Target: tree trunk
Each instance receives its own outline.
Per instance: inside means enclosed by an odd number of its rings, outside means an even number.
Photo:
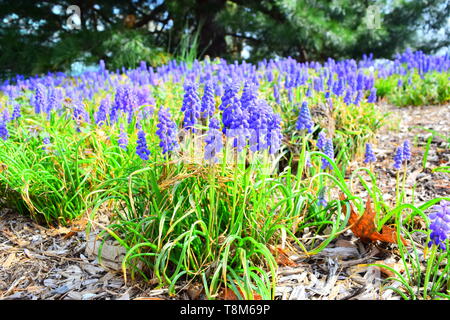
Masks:
[[[201,56],[208,55],[212,58],[219,56],[224,56],[227,50],[225,39],[225,28],[219,25],[216,20],[217,15],[225,6],[227,0],[196,0],[196,8],[195,12],[201,28],[199,35],[199,53]]]

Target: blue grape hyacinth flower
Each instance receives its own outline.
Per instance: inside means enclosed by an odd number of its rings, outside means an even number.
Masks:
[[[209,82],[205,84],[204,90],[204,94],[201,101],[201,112],[202,118],[207,118],[212,117],[215,111],[214,88],[211,82]]]
[[[36,87],[36,93],[35,91],[34,101],[35,113],[40,113],[44,111],[47,104],[47,91],[46,87],[42,84],[38,84]]]
[[[403,144],[403,161],[409,161],[411,158],[411,145],[409,141],[410,140],[405,140]]]
[[[368,103],[375,103],[377,101],[376,88],[372,88],[370,92],[370,94],[367,100]]]
[[[403,147],[401,144],[397,149],[394,158],[394,166],[393,164],[394,169],[399,170],[400,170],[401,166],[402,166],[403,158]]]
[[[156,133],[160,139],[160,143],[159,146],[163,149],[162,153],[165,154],[170,152],[174,150],[178,147],[177,134],[177,126],[175,122],[171,118],[168,108],[161,107],[158,114],[158,118],[159,122],[157,125],[158,129]]]
[[[354,95],[352,90],[350,89],[352,88],[349,88],[346,93],[345,97],[344,98],[344,102],[347,106],[348,105],[352,104],[353,100],[353,95]]]
[[[364,163],[368,164],[366,163],[376,162],[376,160],[377,160],[372,148],[371,144],[367,143],[366,145],[365,156]]]
[[[219,107],[219,110],[225,110],[230,103],[231,103],[233,99],[237,94],[240,88],[240,85],[237,83],[230,83],[232,84],[228,84],[225,90],[225,92],[221,99],[221,103]]]
[[[9,137],[9,132],[4,121],[0,120],[0,138],[1,138],[6,141]]]
[[[222,132],[220,129],[220,123],[218,119],[212,118],[209,125],[209,129],[206,136],[205,140],[206,146],[205,144],[204,156],[205,160],[213,162],[218,162],[217,154],[222,150],[223,146],[222,136]]]
[[[297,121],[296,128],[298,130],[306,130],[310,133],[312,133],[312,129],[314,125],[314,123],[313,123],[308,105],[306,101],[304,101],[301,108],[300,109],[299,116]]]
[[[118,143],[119,147],[127,151],[128,139],[126,132],[124,130],[123,124],[120,125],[120,130],[119,134]]]
[[[328,156],[329,158],[334,159],[334,150],[333,146],[332,139],[327,139],[327,140],[324,147],[324,154]],[[331,164],[327,159],[323,158],[322,159],[322,169],[324,170],[327,168],[333,169]]]
[[[13,111],[12,113],[11,120],[15,120],[19,118],[20,116],[21,118],[21,107],[19,103],[15,103],[13,107]]]
[[[224,111],[222,115],[222,122],[224,126],[223,131],[228,138],[233,138],[233,147],[237,148],[240,153],[247,144],[250,135],[249,128],[249,116],[248,110],[243,109],[240,101],[237,97],[233,97],[229,105]]]
[[[185,129],[190,130],[194,133],[197,131],[194,127],[197,123],[200,116],[201,105],[201,101],[197,93],[197,87],[194,83],[187,82],[184,86],[185,92],[182,105],[181,111],[184,113],[183,126]]]
[[[318,136],[318,137],[316,145],[319,150],[323,150],[324,147],[327,139],[325,134],[324,131],[321,131]]]
[[[110,106],[110,102],[109,97],[104,99],[103,99],[100,104],[98,111],[95,114],[95,123],[100,127],[105,124],[106,124],[107,118],[107,113],[109,112]]]
[[[446,250],[445,242],[449,236],[450,230],[450,201],[442,200],[439,205],[432,206],[433,211],[428,215],[431,221],[430,228],[431,232],[430,237],[431,241],[427,244],[430,248],[433,244],[444,250]]]
[[[138,133],[138,137],[136,150],[136,154],[143,160],[147,160],[149,159],[150,151],[148,150],[145,133],[144,131],[140,130]]]
[[[249,109],[256,100],[257,100],[258,96],[258,89],[256,85],[251,82],[245,82],[244,86],[240,101],[243,109]]]

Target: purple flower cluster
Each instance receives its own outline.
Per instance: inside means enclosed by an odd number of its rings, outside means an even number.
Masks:
[[[46,87],[42,84],[37,84],[34,99],[34,103],[35,113],[39,114],[45,110],[47,103],[47,91]]]
[[[428,215],[431,221],[430,228],[431,232],[430,237],[431,240],[428,244],[430,248],[433,244],[437,246],[442,250],[446,250],[445,242],[449,236],[450,230],[450,202],[448,201],[442,200],[439,205],[432,206],[433,212]]]
[[[403,160],[405,161],[409,161],[411,158],[411,146],[409,141],[407,140],[405,140],[403,144]]]
[[[397,149],[394,158],[394,166],[393,164],[394,169],[399,170],[400,170],[402,165],[403,159],[403,147],[401,144]]]
[[[251,82],[247,81],[244,86],[241,98],[241,104],[244,109],[248,109],[252,107],[253,103],[254,104],[258,97],[258,90],[256,86]]]
[[[64,114],[64,106],[73,109],[73,116],[78,130],[92,119],[98,127],[124,122],[121,117],[126,116],[129,123],[136,120],[136,127],[140,131],[153,121],[144,121],[152,115],[155,105],[152,88],[160,85],[164,88],[166,82],[178,84],[185,83],[182,110],[184,117],[182,126],[194,133],[199,124],[209,123],[200,119],[219,118],[222,112],[223,132],[233,139],[234,145],[241,151],[246,145],[253,151],[268,150],[272,153],[281,146],[281,120],[268,103],[259,98],[258,87],[267,94],[268,88],[273,88],[274,97],[268,100],[271,104],[274,100],[279,104],[286,98],[292,101],[301,96],[325,99],[331,110],[334,102],[338,105],[343,101],[348,105],[358,105],[377,102],[377,93],[374,84],[375,76],[380,78],[396,74],[400,80],[399,84],[403,85],[402,80],[411,82],[411,73],[418,72],[421,76],[428,72],[447,72],[450,68],[450,56],[435,57],[416,52],[407,51],[392,61],[380,64],[367,55],[360,63],[353,60],[314,62],[301,63],[291,58],[261,61],[255,65],[244,62],[228,63],[224,60],[214,61],[194,61],[191,66],[183,62],[171,61],[166,65],[153,68],[143,63],[136,69],[123,69],[116,72],[107,70],[104,63],[100,63],[100,69],[95,72],[86,72],[76,77],[68,77],[61,73],[52,73],[39,77],[24,78],[19,76],[0,85],[0,89],[5,95],[7,108],[13,107],[11,118],[0,120],[0,137],[5,140],[8,136],[7,123],[20,117],[21,110],[17,98],[21,98],[21,92],[34,91],[29,102],[36,114]],[[158,132],[162,153],[169,153],[177,144],[175,134],[177,127],[165,110],[160,110]],[[296,124],[297,129],[313,133],[314,124],[307,101],[303,101]],[[400,169],[403,163],[411,160],[411,144],[406,140],[396,154],[394,167]],[[326,138],[324,133],[319,133],[317,147],[325,153],[332,154],[333,145]],[[111,97],[103,98],[93,113],[83,105],[102,97],[105,92],[112,92]],[[366,146],[365,163],[373,162],[376,158],[370,146]],[[198,84],[204,85],[202,100],[198,94]],[[221,96],[221,104],[216,111],[215,96]],[[220,130],[216,120],[210,126],[210,130]],[[262,86],[261,80],[270,82]],[[121,148],[127,144],[121,143]],[[325,168],[331,167],[326,163]]]
[[[306,101],[304,101],[301,106],[296,126],[297,131],[298,130],[306,130],[310,133],[312,133],[312,131],[314,124],[311,117],[310,111],[308,107],[308,105]]]
[[[316,145],[319,150],[323,150],[324,147],[327,139],[325,134],[324,131],[320,131],[318,137]]]
[[[160,143],[159,145],[162,149],[162,153],[165,154],[170,152],[174,150],[178,147],[177,134],[177,126],[175,122],[171,118],[168,108],[161,107],[158,113],[158,118],[159,122],[157,125],[158,129],[156,133],[160,139]]]
[[[399,146],[396,151],[394,158],[394,169],[399,170],[404,162],[409,161],[411,158],[411,146],[409,141],[405,139],[404,143]]]
[[[224,109],[222,116],[222,122],[224,126],[223,130],[228,138],[234,138],[233,143],[233,147],[236,147],[239,152],[242,151],[246,144],[249,137],[249,114],[247,110],[243,110],[240,100],[236,97],[232,97],[230,104]]]
[[[334,150],[333,146],[332,139],[327,139],[324,146],[324,151],[323,149],[324,154],[328,156],[329,158],[333,160],[334,158]],[[323,158],[322,159],[322,169],[324,170],[327,168],[332,169],[332,165],[331,164],[327,159]]]
[[[245,146],[249,145],[251,151],[255,152],[267,149],[271,155],[280,149],[282,135],[281,132],[281,119],[272,109],[265,100],[257,98],[257,86],[250,82],[246,82],[240,99],[235,95],[231,95],[236,91],[237,86],[230,86],[227,91],[230,98],[222,99],[227,103],[221,102],[226,106],[223,111],[222,120],[224,126],[223,131],[228,138],[234,138],[232,146],[237,148],[238,152],[242,151]]]
[[[138,105],[138,96],[135,88],[134,88],[129,85],[118,85],[114,98],[114,103],[110,110],[110,120],[113,124],[116,122],[120,112],[125,113],[128,117],[128,123],[131,123],[132,119],[133,119],[134,113]]]
[[[217,154],[222,150],[223,146],[222,136],[222,132],[220,129],[220,123],[218,119],[212,118],[209,124],[209,129],[206,136],[205,140],[205,144],[204,159],[213,162],[218,162]]]
[[[0,119],[0,138],[1,138],[6,141],[9,137],[9,132],[6,126],[6,122],[5,119]]]
[[[377,92],[376,88],[372,88],[370,92],[370,94],[367,100],[368,103],[375,103],[377,101],[376,90]]]
[[[95,123],[99,126],[106,124],[107,120],[107,115],[109,111],[110,107],[110,101],[109,97],[106,98],[101,101],[101,102],[97,112],[95,115]]]
[[[205,84],[204,90],[204,94],[202,98],[201,105],[201,112],[202,118],[209,118],[213,116],[215,111],[215,97],[214,90],[213,86],[211,82],[209,82]]]
[[[364,163],[368,164],[366,163],[376,162],[376,160],[377,160],[372,148],[371,144],[367,143],[366,146],[365,152],[365,156]]]
[[[225,92],[221,99],[221,103],[219,107],[219,110],[225,110],[232,101],[237,95],[238,92],[240,88],[239,84],[235,83],[231,83],[226,87]]]
[[[200,117],[201,103],[200,99],[197,93],[197,87],[194,83],[186,82],[184,86],[185,92],[183,99],[183,102],[181,110],[184,114],[183,127],[188,130],[190,130],[194,133],[197,131],[194,127],[198,121]]]
[[[119,134],[118,143],[119,147],[125,150],[127,150],[128,141],[128,137],[126,132],[124,130],[123,124],[120,125],[120,130]]]
[[[51,88],[48,92],[48,102],[44,112],[46,112],[48,117],[49,117],[52,110],[56,110],[60,109],[62,102],[62,96],[63,94],[60,88]]]
[[[15,120],[19,118],[20,116],[21,118],[21,107],[19,103],[14,103],[12,117],[11,115],[11,120]]]
[[[140,130],[138,133],[137,145],[136,150],[136,154],[143,160],[148,160],[149,158],[150,152],[148,149],[146,140],[146,136],[144,131]]]

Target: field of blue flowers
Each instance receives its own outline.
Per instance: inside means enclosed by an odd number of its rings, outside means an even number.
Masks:
[[[383,249],[397,253],[403,266],[402,271],[386,266],[397,286],[385,287],[405,299],[450,299],[449,235],[450,229],[450,195],[430,198],[418,206],[405,185],[415,141],[406,140],[391,146],[393,154],[389,167],[395,181],[395,196],[387,200],[378,186],[378,174],[372,169],[377,161],[377,133],[389,123],[390,114],[379,105],[388,103],[398,107],[448,104],[450,100],[450,56],[430,56],[423,53],[406,51],[392,60],[376,60],[366,55],[359,61],[350,60],[300,63],[290,58],[249,63],[228,63],[221,59],[187,62],[172,61],[165,66],[153,68],[143,63],[136,69],[109,70],[101,60],[97,71],[90,71],[74,77],[61,73],[26,78],[18,76],[1,84],[0,93],[0,204],[49,227],[68,226],[85,218],[88,233],[98,214],[106,214],[111,221],[96,238],[101,242],[113,240],[127,251],[121,263],[125,279],[154,283],[174,295],[177,284],[183,281],[194,281],[200,285],[205,299],[219,299],[223,290],[230,290],[239,299],[274,299],[278,268],[292,263],[285,248],[308,257],[317,255],[350,228],[351,207],[361,216],[369,199],[374,211],[374,232],[388,226],[395,229],[396,242]],[[444,141],[447,151],[450,147],[449,131],[433,133]],[[448,187],[450,170],[448,162],[434,169],[446,175]],[[354,237],[363,246],[384,246],[378,242],[365,243]],[[431,141],[424,148],[424,163],[432,145]]]

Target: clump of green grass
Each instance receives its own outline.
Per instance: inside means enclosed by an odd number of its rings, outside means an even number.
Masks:
[[[401,75],[393,75],[386,78],[377,78],[375,85],[377,89],[377,94],[381,97],[385,97],[387,101],[399,107],[408,106],[436,105],[448,103],[450,100],[450,88],[449,84],[450,73],[446,72],[430,72],[420,76],[415,69],[403,76]]]

